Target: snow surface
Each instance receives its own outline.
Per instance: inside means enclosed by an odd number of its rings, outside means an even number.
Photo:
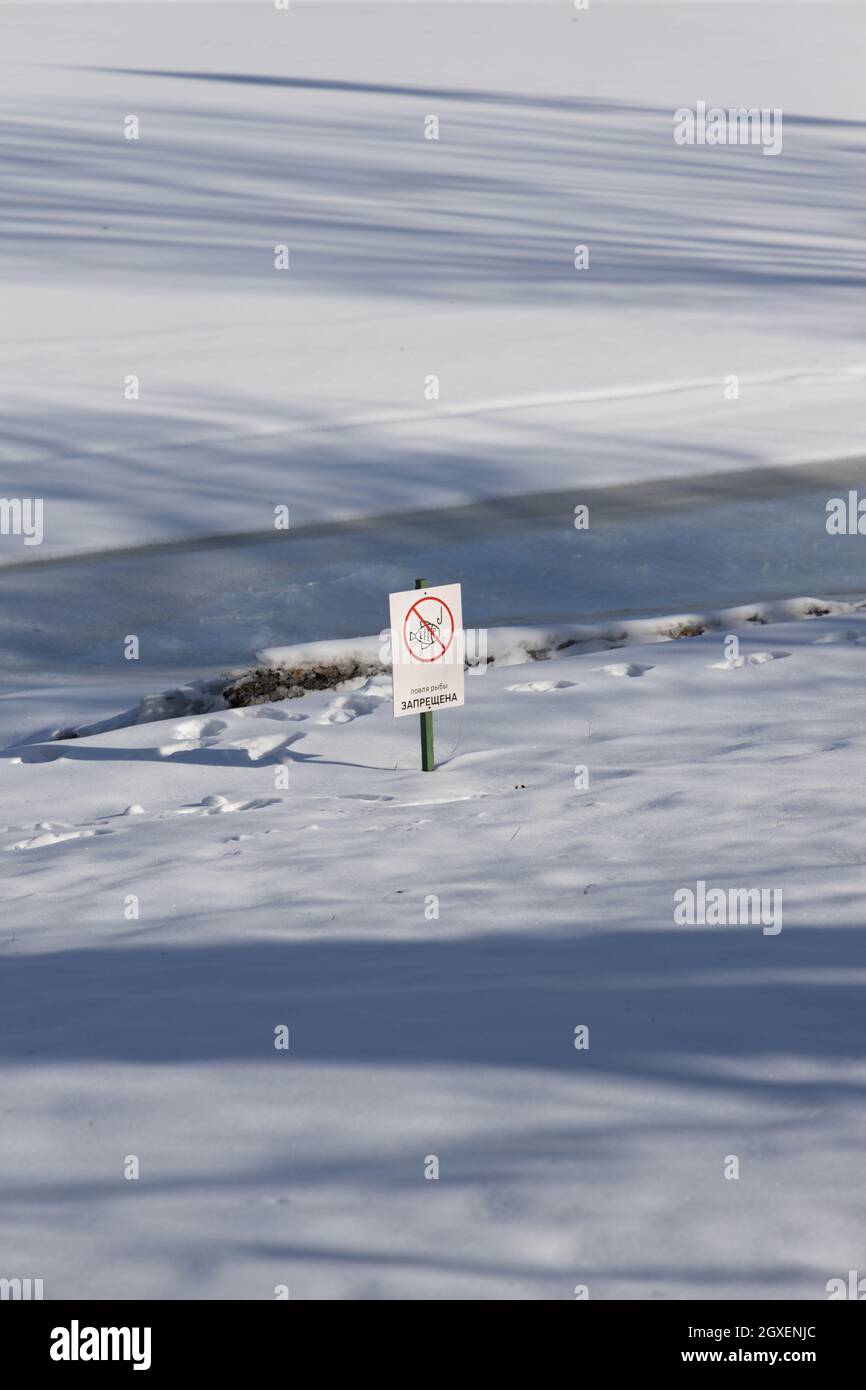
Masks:
[[[288,505],[295,525],[537,491],[716,473],[861,453],[864,387],[861,151],[866,105],[861,66],[863,16],[860,5],[762,5],[597,5],[581,15],[570,5],[322,5],[295,0],[287,14],[267,5],[2,5],[0,177],[11,213],[2,242],[3,471],[26,468],[35,495],[48,499],[43,555],[88,552],[169,539],[272,530],[274,505]],[[766,159],[760,149],[676,147],[672,111],[701,99],[784,109],[783,155]],[[2,563],[35,558],[22,544],[2,547]],[[273,270],[276,244],[290,246],[291,270]],[[126,114],[140,117],[140,140],[122,138]],[[589,246],[590,269],[574,271],[574,245]],[[726,375],[741,377],[740,400],[723,398]],[[140,400],[124,400],[126,375],[140,377]],[[423,139],[424,118],[439,116],[440,140]],[[440,399],[424,399],[427,375],[440,376]]]
[[[327,691],[282,705],[153,723],[7,753],[1,770],[7,909],[2,937],[4,1261],[45,1277],[47,1297],[271,1297],[281,1283],[297,1298],[564,1298],[585,1282],[592,1297],[823,1298],[826,1279],[859,1265],[863,1232],[852,1218],[864,1141],[862,897],[866,883],[859,804],[866,752],[862,707],[864,615],[850,614],[768,626],[740,635],[744,667],[721,671],[722,634],[629,650],[641,679],[611,680],[592,653],[557,660],[554,681],[514,685],[514,667],[468,675],[466,707],[437,719],[438,772],[418,772],[417,729],[391,719],[387,676],[340,697],[343,723]],[[673,893],[702,879],[716,886],[783,888],[784,927],[774,938],[755,926],[673,926]],[[277,1026],[290,1028],[290,1051],[274,1051]],[[140,1159],[139,1181],[122,1178],[128,1154]],[[589,1025],[590,1050],[575,1050],[574,1029]],[[740,1157],[740,1181],[722,1177],[730,1154]],[[439,1182],[423,1178],[428,1155],[439,1157]],[[139,897],[139,919],[124,920],[129,893]],[[575,790],[576,766],[589,768],[589,788]],[[429,894],[438,895],[438,919],[424,917]],[[787,659],[753,664],[768,649]]]
[[[185,4],[0,4],[1,497],[45,497],[45,543],[0,535],[0,1097],[0,1277],[43,1277],[46,1298],[266,1298],[286,1284],[293,1298],[571,1299],[580,1284],[595,1298],[822,1299],[827,1280],[865,1267],[860,1196],[864,1137],[862,788],[864,774],[862,537],[826,535],[825,500],[866,484],[862,143],[864,8],[856,4],[467,4]],[[414,723],[391,720],[388,671],[283,704],[226,710],[219,692],[227,669],[380,653],[388,596],[420,575],[463,584],[466,623],[484,631],[495,664],[468,672],[466,708],[436,718],[437,772],[421,774]],[[696,101],[784,108],[784,154],[674,146],[671,113]],[[784,927],[674,925],[674,892],[698,884],[782,890]],[[286,242],[292,269],[273,271],[273,246]],[[126,114],[141,117],[141,140],[122,139]],[[422,139],[427,114],[440,116],[440,141]],[[575,244],[591,249],[587,272],[572,269]],[[288,536],[272,529],[278,505],[292,514]],[[141,400],[123,399],[127,374],[140,376]],[[575,505],[590,506],[590,530],[574,530]],[[139,660],[123,659],[126,635],[140,637]]]

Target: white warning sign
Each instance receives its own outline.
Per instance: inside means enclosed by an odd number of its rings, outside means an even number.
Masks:
[[[460,584],[453,584],[394,593],[389,596],[394,700],[394,717],[455,708],[464,704],[464,637]]]

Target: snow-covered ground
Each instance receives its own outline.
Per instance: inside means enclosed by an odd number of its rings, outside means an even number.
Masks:
[[[742,665],[726,665],[722,634],[470,674],[466,709],[437,717],[438,771],[419,773],[416,724],[391,718],[386,677],[360,691],[141,726],[7,756],[2,766],[2,857],[8,887],[0,954],[4,1121],[0,1135],[4,1262],[45,1277],[47,1296],[268,1297],[283,1283],[295,1298],[564,1298],[586,1283],[592,1297],[823,1298],[826,1280],[862,1264],[863,1234],[855,1219],[865,1132],[862,1030],[864,858],[860,806],[866,761],[862,685],[866,617],[857,611],[741,633]],[[783,927],[675,925],[674,893],[697,884],[783,890]],[[140,1179],[123,1179],[127,1156],[138,1156]],[[589,1050],[574,1048],[577,1026],[589,1027]],[[278,1026],[289,1028],[289,1051],[273,1047]],[[740,1180],[725,1180],[728,1156],[739,1158]],[[428,1157],[439,1158],[439,1181],[424,1179]],[[588,788],[575,789],[576,767],[588,768]]]
[[[0,1171],[0,1277],[43,1277],[46,1297],[269,1298],[284,1284],[293,1298],[571,1298],[580,1284],[595,1298],[813,1298],[866,1260],[859,1194],[864,1131],[862,844],[864,537],[827,535],[826,499],[866,488],[862,4],[668,3],[292,4],[0,4],[0,390],[0,496],[44,498],[43,544],[0,534]],[[420,576],[462,584],[466,624],[486,631],[493,666],[468,673],[466,709],[436,716],[438,771],[420,773],[415,721],[392,719],[387,671],[342,689],[244,710],[221,707],[220,673],[337,650],[376,651],[389,594]],[[784,109],[784,149],[676,147],[671,113],[697,101]],[[782,929],[676,923],[673,895],[698,884],[782,892]],[[205,709],[170,715],[195,688]]]

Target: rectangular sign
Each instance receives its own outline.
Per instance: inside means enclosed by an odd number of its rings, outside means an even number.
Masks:
[[[460,584],[451,584],[395,593],[389,596],[392,656],[394,716],[415,715],[458,707],[464,705],[464,635]]]

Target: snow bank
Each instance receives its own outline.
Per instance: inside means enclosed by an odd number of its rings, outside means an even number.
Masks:
[[[601,623],[559,624],[552,626],[527,625],[492,627],[480,631],[466,630],[466,665],[510,665],[553,658],[577,646],[585,650],[602,650],[609,647],[663,641],[700,635],[706,631],[777,622],[787,618],[804,618],[852,611],[857,605],[837,600],[803,597],[769,603],[757,603],[716,610],[648,618],[629,618]],[[390,644],[387,629],[378,635],[348,640],[337,640],[264,648],[257,656],[263,667],[300,675],[306,670],[329,669],[352,676],[390,670]]]
[[[58,739],[85,737],[139,724],[299,698],[316,691],[355,688],[368,679],[390,672],[389,636],[385,630],[378,635],[266,648],[259,653],[260,666],[194,681],[144,696],[135,706],[119,714],[93,722],[56,727],[51,736]],[[502,627],[466,632],[466,665],[477,670],[488,665],[511,666],[533,661],[558,660],[576,650],[589,652],[696,637],[711,631],[733,630],[780,621],[859,611],[863,603],[805,597],[775,602],[741,605],[731,608],[650,618],[631,618],[608,623]],[[826,641],[843,640],[831,632]]]

